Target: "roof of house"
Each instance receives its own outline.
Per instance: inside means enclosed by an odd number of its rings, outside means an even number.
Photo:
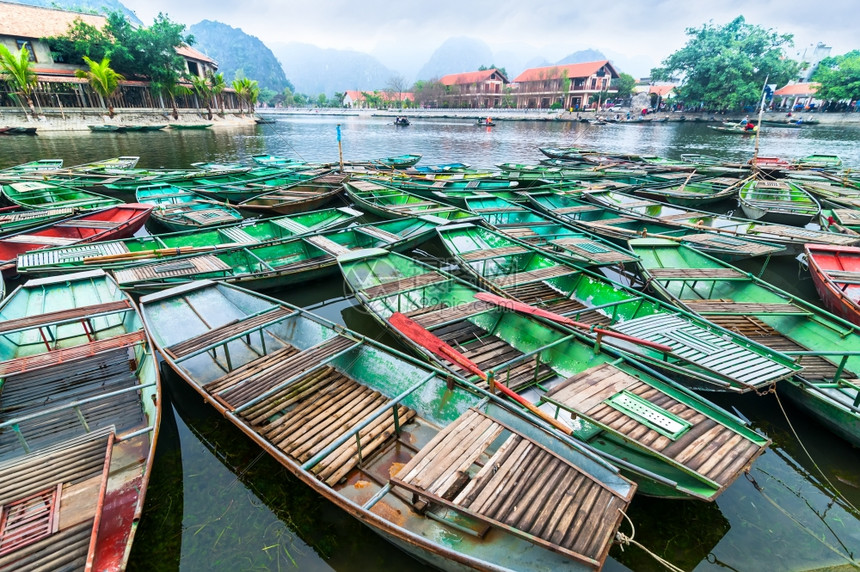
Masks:
[[[453,74],[449,74],[441,77],[439,81],[444,85],[459,85],[479,83],[490,79],[494,74],[498,74],[505,83],[508,79],[497,69],[485,70]]]
[[[801,83],[789,84],[775,91],[773,95],[782,96],[805,96],[814,95],[821,84],[813,81],[812,83]]]
[[[68,27],[77,19],[100,29],[106,25],[107,21],[104,16],[56,9],[31,6],[6,2],[0,2],[0,35],[24,38],[38,38],[62,35],[68,31]]]
[[[360,101],[365,99],[365,98],[361,91],[355,90],[346,90],[344,93],[345,97],[349,97],[353,101]]]
[[[562,77],[565,71],[568,78],[577,78],[588,77],[594,74],[605,65],[609,69],[612,76],[617,77],[618,73],[608,60],[602,60],[600,61],[562,65],[558,65],[527,69],[513,80],[516,83],[554,79]]]
[[[187,45],[182,45],[175,50],[180,55],[189,59],[192,59],[217,65],[217,62],[199,51]]]

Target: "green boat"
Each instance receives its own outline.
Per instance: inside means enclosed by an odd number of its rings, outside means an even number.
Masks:
[[[842,168],[843,164],[842,160],[838,155],[830,154],[813,154],[791,161],[796,169],[838,170]]]
[[[159,262],[131,263],[112,270],[121,288],[140,293],[162,289],[199,279],[208,279],[244,285],[258,290],[277,288],[325,277],[337,272],[336,257],[355,249],[383,247],[395,250],[408,250],[432,237],[437,226],[445,221],[434,219],[409,218],[356,226],[343,230],[334,230],[272,243],[241,245],[211,253],[181,254]]]
[[[284,167],[291,167],[305,165],[306,161],[297,160],[284,157],[265,154],[258,155],[254,155],[250,158],[256,163],[263,166],[272,166],[281,168]]]
[[[136,198],[139,203],[153,205],[152,219],[163,227],[171,231],[179,231],[198,230],[202,228],[240,222],[243,218],[239,212],[228,206],[209,200],[202,196],[187,190],[167,184],[157,184],[138,187],[136,191]]]
[[[422,156],[419,154],[403,154],[403,155],[381,158],[371,162],[371,164],[383,169],[392,169],[396,170],[405,169],[413,166],[419,162]]]
[[[838,208],[834,209],[822,209],[820,215],[819,223],[823,229],[826,229],[831,232],[845,234],[855,236],[860,236],[860,210],[851,208]]]
[[[266,184],[256,186],[257,191],[267,187],[271,189],[239,203],[236,207],[241,210],[265,216],[276,214],[289,214],[319,207],[335,199],[344,192],[344,182],[348,179],[348,175],[327,171],[322,174],[290,184],[276,187],[270,187]]]
[[[627,239],[645,236],[658,236],[684,244],[727,260],[735,260],[752,257],[778,254],[784,251],[783,246],[758,240],[748,240],[743,238],[721,234],[699,225],[685,227],[672,223],[672,219],[663,220],[652,218],[647,218],[577,199],[571,196],[542,192],[528,194],[532,206],[545,213],[578,228],[616,241],[626,245]]]
[[[75,172],[95,172],[118,169],[121,170],[134,169],[139,161],[140,156],[118,156],[69,167],[68,170]]]
[[[213,125],[210,123],[196,123],[188,124],[172,123],[168,125],[171,129],[182,130],[198,130],[207,129]]]
[[[594,153],[594,151],[588,149],[576,147],[542,147],[538,149],[550,159],[561,159],[569,161],[583,161],[585,155]]]
[[[728,177],[715,177],[704,180],[685,180],[679,184],[675,183],[660,185],[646,185],[632,190],[636,194],[653,198],[673,204],[692,207],[717,202],[735,197],[744,181]]]
[[[305,167],[298,167],[294,170],[289,168],[261,167],[256,169],[246,170],[234,170],[204,174],[199,176],[178,178],[171,182],[176,186],[187,189],[201,194],[234,204],[247,200],[268,192],[273,192],[285,186],[307,181],[333,172],[329,169],[312,169]]]
[[[842,185],[826,179],[824,180],[812,180],[798,181],[797,184],[803,190],[817,198],[824,208],[849,209],[860,210],[860,190],[852,186]]]
[[[661,239],[636,239],[630,241],[631,249],[640,256],[643,275],[660,295],[682,307],[777,351],[796,356],[804,370],[777,387],[833,431],[856,445],[860,445],[860,389],[856,381],[860,367],[860,327],[787,293],[756,277],[694,250]]]
[[[18,256],[17,266],[19,272],[30,274],[50,274],[96,267],[107,269],[120,268],[153,260],[165,260],[196,253],[211,253],[234,248],[240,245],[252,245],[278,242],[350,224],[364,213],[343,207],[261,220],[255,219],[247,220],[237,224],[198,230],[134,237],[122,240],[102,241],[85,245],[50,248],[25,253]]]
[[[8,168],[0,169],[0,177],[4,177],[10,174],[29,173],[38,172],[53,171],[61,169],[64,163],[63,159],[41,159],[16,165]]]
[[[508,237],[524,241],[530,245],[575,263],[583,263],[591,265],[609,265],[630,263],[635,261],[635,257],[624,248],[616,246],[596,235],[547,217],[522,206],[497,197],[476,197],[466,198],[467,209],[481,217],[485,223]]]
[[[73,216],[77,210],[73,208],[61,208],[57,209],[35,210],[10,210],[0,209],[0,236],[3,236],[38,226],[41,226],[56,221]]]
[[[125,570],[141,513],[152,468],[160,418],[161,399],[158,364],[134,303],[104,272],[92,271],[62,277],[32,280],[15,290],[0,307],[0,354],[2,453],[0,492],[4,501],[4,568],[18,570]]]
[[[71,208],[77,210],[94,210],[122,204],[121,200],[81,189],[44,182],[36,181],[20,181],[2,185],[3,196],[11,203],[27,210],[49,210]]]
[[[629,216],[697,230],[706,230],[728,236],[780,245],[786,249],[780,254],[795,256],[803,251],[803,245],[807,243],[842,245],[852,245],[860,241],[858,239],[818,230],[802,228],[791,225],[760,222],[744,218],[701,211],[645,199],[613,191],[593,191],[583,195],[590,201],[602,206],[612,208]]]
[[[430,215],[452,221],[463,222],[477,219],[476,215],[463,210],[431,199],[419,197],[408,192],[368,180],[355,179],[344,183],[347,193],[360,209],[384,218],[397,218],[405,216],[415,216]]]
[[[804,226],[819,216],[821,206],[815,199],[796,184],[785,180],[751,180],[744,183],[739,190],[739,201],[743,211],[749,219],[787,225]]]
[[[106,124],[92,124],[87,126],[91,132],[120,132],[122,127],[116,125]]]
[[[500,402],[496,397],[296,307],[228,285],[201,281],[142,298],[143,318],[161,354],[172,369],[220,413],[307,486],[411,556],[439,570],[598,571],[602,566],[636,487],[613,468],[576,443]]]
[[[553,327],[531,316],[505,310],[496,304],[475,298],[482,291],[444,272],[396,254],[376,249],[356,252],[337,258],[343,275],[363,306],[381,323],[403,337],[415,349],[457,375],[465,375],[479,387],[487,387],[491,379],[497,391],[514,391],[531,404],[540,404],[540,413],[553,416],[561,410],[556,424],[587,444],[639,483],[639,492],[662,497],[714,500],[769,443],[738,420],[688,390],[656,374],[647,374],[606,346]],[[717,441],[727,447],[717,457],[697,435],[706,427],[722,434]],[[668,420],[674,416],[666,407],[694,423],[676,427]],[[564,389],[579,383],[590,385],[591,390],[569,394]],[[443,351],[429,343],[437,338],[455,350]],[[588,394],[596,397],[590,404],[579,398]],[[678,431],[667,433],[670,425]],[[641,413],[632,413],[638,405]]]
[[[597,274],[565,263],[556,258],[490,230],[469,225],[450,225],[437,230],[446,249],[483,288],[537,308],[574,320],[584,328],[610,329],[629,338],[604,338],[604,343],[610,343],[623,352],[671,374],[691,379],[697,388],[738,392],[760,391],[799,370],[789,357],[774,355],[771,350],[663,303]],[[632,342],[630,336],[645,343]]]

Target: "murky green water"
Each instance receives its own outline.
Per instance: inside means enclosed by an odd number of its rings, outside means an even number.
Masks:
[[[303,486],[169,373],[165,378],[164,416],[146,509],[131,556],[131,570],[416,570],[422,567]],[[630,511],[637,541],[685,570],[802,570],[847,566],[860,558],[860,514],[849,505],[860,506],[860,452],[836,438],[777,396],[716,397],[714,401],[747,417],[756,429],[774,440],[773,446],[753,464],[749,479],[740,478],[714,504],[635,498]],[[415,121],[406,129],[396,129],[384,119],[301,117],[278,120],[277,124],[225,130],[115,134],[47,133],[36,137],[3,137],[0,167],[40,158],[63,157],[69,165],[117,155],[140,155],[142,167],[186,167],[193,161],[238,161],[263,152],[316,161],[337,160],[336,123],[343,123],[343,150],[345,159],[365,159],[405,153],[422,153],[426,164],[457,161],[487,168],[502,161],[535,162],[542,157],[536,147],[573,145],[677,157],[687,151],[744,160],[752,155],[752,141],[714,133],[701,124],[611,125],[600,127],[561,123],[503,123],[488,130],[459,120]],[[794,158],[815,152],[838,153],[849,164],[860,166],[860,128],[815,127],[767,131],[759,154]],[[389,344],[392,339],[357,307],[337,277],[273,294]],[[770,265],[767,278],[812,299],[814,291],[793,260]],[[661,570],[639,547],[613,548],[605,569]],[[431,242],[421,247],[428,255],[441,256],[440,246]]]

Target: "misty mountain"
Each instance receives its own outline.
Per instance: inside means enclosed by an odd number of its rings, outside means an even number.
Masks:
[[[603,53],[598,50],[592,49],[587,49],[585,50],[580,50],[568,55],[557,62],[556,65],[563,65],[599,61],[608,59]]]
[[[486,66],[495,65],[504,67],[505,63],[493,61],[493,53],[487,44],[481,40],[467,37],[448,38],[432,55],[429,60],[418,72],[417,79],[422,80],[428,80],[438,78],[448,74],[476,71],[482,65]]]
[[[245,33],[240,29],[215,21],[204,20],[188,28],[195,39],[194,47],[218,62],[218,71],[222,73],[228,84],[241,76],[258,81],[259,88],[266,88],[279,92],[290,85],[283,68],[271,50],[258,38]]]
[[[368,91],[385,89],[392,77],[398,74],[382,64],[375,58],[365,53],[344,50],[326,49],[307,44],[294,42],[286,44],[273,44],[272,48],[298,93],[302,93],[314,97],[323,92],[330,98],[334,93],[349,90],[357,90]]]
[[[119,0],[3,0],[11,3],[22,4],[31,6],[67,10],[76,12],[100,14],[106,15],[112,12],[120,12],[126,15],[130,22],[139,25],[144,24],[133,11],[124,6]]]

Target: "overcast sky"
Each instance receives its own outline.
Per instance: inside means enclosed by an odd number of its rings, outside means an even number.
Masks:
[[[685,28],[698,27],[711,20],[719,26],[742,14],[749,23],[794,35],[795,52],[821,41],[833,47],[833,56],[860,48],[860,34],[857,27],[858,6],[855,0],[837,0],[817,2],[793,0],[724,0],[704,2],[700,0],[613,0],[582,3],[569,0],[437,0],[430,2],[406,0],[122,0],[148,26],[159,12],[164,12],[170,19],[190,26],[204,19],[216,20],[238,28],[268,43],[305,42],[324,48],[347,49],[371,53],[388,66],[399,71],[419,68],[447,37],[468,36],[483,39],[495,52],[513,47],[555,61],[577,50],[592,48],[602,51],[625,72],[640,78],[663,59],[686,43]],[[486,62],[503,66],[505,62]]]

